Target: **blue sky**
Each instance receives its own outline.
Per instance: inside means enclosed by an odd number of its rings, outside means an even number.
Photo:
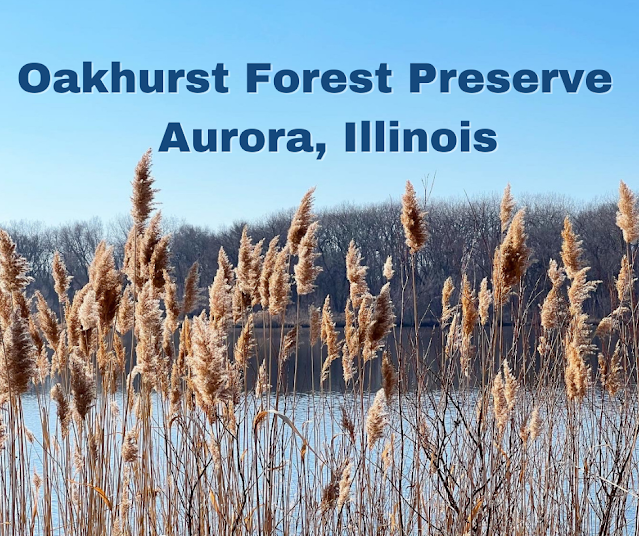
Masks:
[[[586,200],[615,193],[620,178],[637,189],[639,162],[636,150],[639,40],[635,27],[639,9],[632,1],[449,2],[428,0],[417,2],[278,2],[154,1],[54,2],[4,0],[0,10],[0,220],[35,219],[53,223],[98,216],[107,219],[127,211],[131,177],[137,160],[148,147],[158,150],[167,122],[180,121],[185,129],[202,128],[306,128],[329,148],[322,162],[307,154],[271,153],[155,153],[154,171],[164,214],[214,228],[293,206],[310,186],[316,186],[319,207],[344,202],[370,203],[401,195],[404,182],[438,174],[433,195],[443,197],[501,191],[509,181],[515,194],[555,192]],[[95,68],[108,68],[113,60],[130,69],[212,69],[222,61],[230,72],[228,94],[87,94],[25,93],[18,84],[18,72],[25,63],[42,62],[53,72],[63,68],[81,71],[83,61],[93,61]],[[408,93],[409,63],[430,62],[440,69],[507,69],[511,74],[520,69],[607,69],[615,79],[612,92],[597,96],[582,89],[577,95],[554,94],[465,94],[455,88],[445,96],[432,87],[419,94]],[[491,128],[498,133],[499,149],[492,153],[346,154],[343,145],[345,121],[398,120],[402,127],[459,130],[460,120],[470,120],[473,128]],[[383,61],[393,69],[393,93],[281,94],[266,86],[256,96],[245,93],[245,66],[257,62],[271,62],[274,69],[374,69]]]

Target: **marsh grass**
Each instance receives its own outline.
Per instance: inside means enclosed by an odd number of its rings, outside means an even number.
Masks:
[[[51,308],[41,295],[28,296],[29,268],[6,232],[0,232],[0,325],[3,333],[0,364],[1,534],[129,535],[354,534],[631,534],[639,530],[639,486],[637,364],[639,329],[635,277],[639,215],[635,195],[622,183],[617,221],[627,245],[609,315],[595,326],[582,307],[596,286],[583,262],[580,239],[565,220],[562,251],[549,263],[548,278],[529,289],[521,284],[533,253],[526,244],[525,215],[506,188],[501,208],[502,240],[495,252],[492,277],[480,279],[471,265],[459,281],[447,280],[442,291],[442,315],[428,338],[421,332],[415,278],[420,252],[428,238],[422,203],[408,182],[401,217],[406,239],[405,256],[384,262],[385,285],[375,294],[368,287],[365,260],[353,241],[345,261],[350,293],[345,312],[334,311],[330,296],[321,304],[314,300],[314,281],[321,267],[311,189],[294,215],[286,241],[255,242],[245,228],[235,268],[222,249],[206,306],[197,264],[190,269],[181,298],[171,274],[169,237],[162,234],[161,213],[155,210],[150,151],[136,167],[132,199],[132,222],[122,267],[116,266],[112,248],[101,242],[89,267],[89,283],[70,297],[65,261],[56,253],[51,262],[58,303]],[[539,294],[547,295],[540,312],[530,306]],[[392,304],[390,287],[399,289],[400,303]],[[344,390],[332,390],[338,374]],[[408,307],[414,323],[403,322]],[[311,375],[301,382],[300,369]]]

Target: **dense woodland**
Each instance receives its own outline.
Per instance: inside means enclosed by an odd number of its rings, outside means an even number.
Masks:
[[[599,319],[610,311],[615,279],[625,247],[619,228],[615,225],[616,199],[579,204],[571,199],[553,196],[523,198],[519,204],[526,207],[526,228],[529,246],[533,249],[532,263],[525,276],[526,293],[534,306],[542,301],[550,285],[546,275],[549,259],[559,259],[564,216],[570,214],[575,230],[583,240],[586,262],[591,268],[588,278],[603,281],[587,305],[591,315]],[[424,199],[429,237],[425,247],[417,257],[417,293],[420,311],[427,311],[421,320],[423,324],[433,323],[440,315],[441,287],[449,274],[458,282],[465,271],[476,288],[484,277],[490,277],[493,253],[501,239],[498,196],[467,199]],[[347,204],[319,211],[320,228],[318,249],[321,255],[317,263],[323,268],[317,280],[318,290],[313,302],[320,303],[330,293],[336,311],[343,311],[348,294],[348,284],[345,278],[345,257],[351,239],[360,247],[365,263],[369,266],[368,279],[372,292],[378,292],[383,283],[382,268],[387,256],[392,256],[397,274],[406,276],[405,269],[409,265],[399,216],[401,208],[399,200],[364,206]],[[9,222],[3,225],[17,244],[17,250],[31,262],[33,280],[31,291],[39,289],[52,304],[56,304],[50,265],[55,250],[60,252],[73,279],[71,293],[88,283],[88,268],[99,241],[104,240],[116,246],[116,260],[121,266],[124,245],[131,222],[128,216],[106,222],[95,219],[52,226],[29,221]],[[200,269],[200,285],[203,289],[211,285],[217,266],[218,250],[222,245],[235,265],[243,226],[247,225],[254,242],[266,238],[265,243],[278,234],[283,244],[293,213],[292,209],[273,214],[258,221],[237,222],[226,228],[215,230],[165,218],[165,230],[171,234],[171,260],[178,285],[182,284],[193,263],[198,261]],[[408,306],[404,322],[413,323]],[[394,294],[402,293],[401,285],[395,285]],[[406,292],[405,299],[410,302],[413,292]],[[398,304],[402,298],[397,295],[392,300]]]

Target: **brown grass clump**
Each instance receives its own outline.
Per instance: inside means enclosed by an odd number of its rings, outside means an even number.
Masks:
[[[470,377],[470,364],[472,348],[472,336],[479,317],[476,300],[475,293],[465,273],[462,279],[461,301],[462,307],[461,341],[460,352],[462,371],[466,377]]]
[[[639,238],[639,206],[636,195],[631,191],[623,181],[620,181],[619,192],[618,210],[616,222],[618,227],[622,230],[625,242],[629,244],[636,242]]]
[[[74,408],[80,419],[84,420],[95,401],[96,395],[96,384],[94,375],[88,366],[78,353],[74,352],[71,356],[69,363],[71,393],[73,397]]]
[[[368,294],[369,288],[365,278],[369,267],[363,265],[361,253],[352,239],[346,256],[346,274],[347,278],[350,283],[350,299],[355,310],[359,310],[362,302],[363,296]]]
[[[558,329],[565,313],[560,289],[565,279],[565,275],[562,269],[558,265],[556,261],[551,259],[549,265],[548,276],[552,283],[552,287],[545,299],[542,305],[541,314],[541,325],[546,330]]]
[[[263,260],[260,276],[259,288],[260,302],[263,310],[267,310],[269,307],[269,282],[274,269],[278,253],[279,234],[269,242],[269,246]]]
[[[636,280],[634,277],[633,267],[629,260],[627,255],[624,255],[621,262],[621,267],[615,285],[619,302],[622,304],[630,299],[633,285]]]
[[[290,300],[290,275],[288,271],[288,267],[289,253],[288,246],[285,246],[277,255],[273,271],[269,280],[269,310],[272,315],[277,316],[281,315],[285,312]]]
[[[366,336],[364,348],[364,360],[367,361],[373,358],[375,354],[383,345],[383,339],[387,336],[394,326],[395,318],[393,310],[393,305],[390,296],[390,283],[387,282],[381,289],[379,294],[375,299],[373,307],[373,314],[370,323],[366,326]]]
[[[489,317],[489,312],[490,306],[492,302],[492,294],[488,288],[488,278],[483,278],[480,285],[480,290],[478,296],[478,312],[480,320],[481,325],[484,326],[488,323]]]
[[[392,256],[388,256],[384,264],[383,269],[383,275],[386,280],[390,282],[394,275],[393,262]]]
[[[513,287],[520,281],[529,265],[530,251],[526,243],[527,238],[524,219],[525,211],[522,209],[516,213],[511,222],[503,242],[495,253],[493,268],[493,292],[495,304],[501,306],[505,303]]]
[[[0,393],[12,396],[19,396],[27,391],[30,380],[36,375],[36,350],[30,334],[28,320],[22,317],[21,312],[17,310],[12,313],[10,322],[4,333],[2,365],[0,369]]]
[[[321,332],[321,340],[327,349],[327,355],[322,366],[321,377],[321,383],[325,382],[328,378],[331,363],[335,360],[339,358],[340,349],[340,345],[338,341],[338,333],[336,329],[330,305],[330,296],[327,296],[322,309]]]
[[[200,298],[199,279],[200,281],[199,264],[196,260],[190,268],[184,283],[184,291],[182,303],[182,313],[186,314],[194,310],[198,304]]]
[[[389,422],[388,415],[387,401],[384,389],[380,389],[376,395],[373,403],[368,411],[366,419],[366,431],[368,448],[373,449],[375,445],[383,435]]]
[[[234,282],[234,274],[232,266],[224,249],[221,247],[218,253],[218,267],[212,284],[209,288],[209,311],[211,324],[217,331],[225,331],[232,320],[232,290]]]
[[[455,288],[451,277],[448,277],[445,281],[443,286],[442,293],[442,311],[441,322],[442,326],[445,326],[451,318],[454,312],[455,308],[451,306],[451,300],[452,294]]]
[[[52,273],[54,281],[54,289],[58,297],[61,304],[66,303],[68,299],[67,295],[72,278],[68,273],[65,264],[57,250],[54,254],[52,262]]]
[[[312,213],[313,197],[316,188],[311,188],[303,197],[297,210],[293,217],[287,236],[287,241],[288,249],[291,255],[298,255],[298,248],[310,225],[313,217]]]
[[[515,205],[516,207],[515,201],[511,193],[511,187],[508,183],[503,194],[500,206],[500,212],[501,230],[503,234],[507,229],[512,219],[514,213]]]
[[[29,284],[33,280],[28,274],[30,267],[26,259],[16,252],[16,245],[6,231],[0,229],[0,287],[6,292],[11,294],[22,292]]]
[[[316,234],[320,224],[316,221],[310,224],[298,247],[298,262],[294,267],[294,271],[298,295],[307,295],[312,293],[315,289],[315,280],[323,268],[315,266],[315,261],[321,255],[316,252],[317,244],[317,239]]]
[[[153,189],[154,179],[151,175],[151,162],[152,150],[148,149],[139,162],[135,170],[134,178],[132,183],[133,189],[133,193],[131,199],[132,205],[131,214],[139,232],[143,229],[154,207],[154,197],[158,190]]]
[[[402,198],[402,207],[401,220],[404,230],[406,243],[412,255],[424,248],[427,238],[427,233],[425,221],[425,214],[420,208],[414,188],[410,181],[407,181],[405,193]]]

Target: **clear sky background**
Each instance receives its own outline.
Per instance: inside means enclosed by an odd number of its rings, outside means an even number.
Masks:
[[[502,191],[508,181],[515,195],[552,192],[586,200],[614,194],[621,178],[636,190],[639,186],[637,140],[639,71],[638,5],[637,1],[455,1],[278,2],[156,1],[57,2],[5,0],[0,5],[0,221],[31,219],[54,223],[99,216],[105,219],[127,212],[134,165],[148,147],[158,150],[167,122],[180,121],[184,128],[306,128],[329,148],[322,162],[313,154],[263,153],[155,153],[154,171],[164,214],[215,228],[239,220],[252,220],[279,209],[293,207],[309,186],[316,186],[319,207],[345,202],[368,203],[400,196],[406,179],[419,183],[423,177],[437,173],[434,196],[445,197]],[[28,62],[44,63],[52,72],[66,68],[81,72],[83,61],[92,61],[95,68],[108,68],[113,60],[130,69],[212,69],[222,61],[230,71],[230,94],[88,94],[26,94],[18,84],[18,70]],[[582,88],[577,95],[555,94],[463,94],[456,86],[448,96],[431,86],[418,95],[408,93],[409,63],[430,62],[440,69],[507,69],[511,74],[520,69],[607,69],[614,78],[614,89],[606,95],[593,95]],[[346,154],[343,148],[345,121],[399,120],[402,127],[459,130],[460,120],[470,120],[473,128],[491,128],[498,133],[499,150],[491,153]],[[269,62],[277,69],[374,69],[383,61],[393,69],[393,93],[281,94],[265,86],[256,96],[245,93],[245,65],[254,62]]]

